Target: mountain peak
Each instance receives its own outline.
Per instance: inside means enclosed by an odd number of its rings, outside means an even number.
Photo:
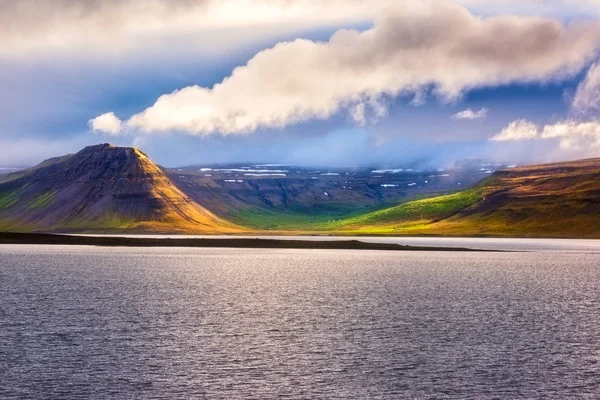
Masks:
[[[10,229],[12,225],[7,221],[19,221],[12,229],[18,229],[24,225],[35,226],[35,230],[56,231],[87,229],[109,229],[168,230],[217,231],[227,232],[238,229],[235,225],[225,222],[188,197],[176,187],[169,177],[140,150],[133,147],[120,147],[105,143],[87,147],[73,155],[34,168],[19,178],[0,185],[0,198],[5,197],[11,201],[0,212],[0,227],[3,223]]]
[[[109,143],[101,143],[99,144],[87,146],[80,150],[77,154],[83,154],[95,152],[104,151],[110,149],[117,149],[121,147],[117,146],[116,146]]]
[[[109,143],[102,143],[100,144],[92,145],[84,147],[84,148],[75,154],[85,154],[101,152],[124,153],[131,153],[129,154],[138,153],[143,153],[138,149],[134,147],[121,146],[117,146]]]

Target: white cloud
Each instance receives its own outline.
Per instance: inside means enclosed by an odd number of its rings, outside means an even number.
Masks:
[[[598,156],[600,149],[600,120],[580,122],[572,120],[568,120],[545,126],[540,134],[540,138],[545,139],[556,139],[562,149],[566,150],[585,151],[586,155],[593,155]]]
[[[600,0],[501,0],[459,0],[460,3],[479,13],[484,13],[487,15],[501,13],[505,13],[525,15],[550,16],[562,16],[567,18],[576,17],[587,17],[600,16]]]
[[[485,119],[487,116],[489,111],[487,108],[483,108],[477,111],[474,111],[470,108],[467,109],[453,115],[452,114],[452,118],[458,120],[476,120]]]
[[[0,0],[0,58],[55,56],[65,54],[89,57],[119,57],[138,51],[144,53],[176,49],[191,52],[190,45],[195,46],[193,51],[212,52],[230,51],[246,44],[310,29],[369,22],[386,6],[397,4],[400,0],[155,0]],[[480,15],[527,15],[556,17],[564,19],[580,17],[587,18],[600,16],[600,0],[444,0],[448,3],[461,4]],[[403,2],[405,8],[419,7],[419,1]]]
[[[418,94],[430,88],[445,101],[455,99],[468,89],[519,82],[543,82],[572,75],[580,71],[594,56],[600,45],[600,25],[598,21],[566,24],[551,19],[510,16],[481,19],[464,8],[437,1],[401,2],[380,15],[372,29],[361,31],[343,29],[336,32],[327,43],[301,39],[281,43],[254,56],[246,65],[236,68],[231,75],[211,88],[190,86],[159,97],[155,104],[124,122],[124,129],[144,133],[178,131],[201,135],[216,133],[235,134],[250,132],[262,128],[279,128],[310,119],[326,119],[344,109],[349,109],[352,116],[361,120],[361,103],[364,109],[363,117],[369,113],[379,117],[385,114],[382,98],[404,94]]]
[[[531,140],[548,142],[553,143],[558,147],[553,151],[549,149],[549,159],[560,159],[590,157],[596,157],[600,155],[600,120],[579,121],[571,119],[568,119],[551,124],[541,127],[525,120],[519,120],[513,122],[499,134],[489,140],[500,142],[518,142],[526,140]]]
[[[88,122],[89,125],[94,132],[101,132],[115,135],[119,133],[121,129],[121,121],[117,118],[113,112],[108,112],[90,120]]]
[[[557,152],[565,159],[565,156],[574,157],[588,157],[600,155],[600,117],[596,115],[600,108],[600,67],[597,63],[590,67],[585,79],[580,84],[572,101],[571,108],[572,116],[564,120],[541,127],[525,120],[514,121],[500,133],[489,139],[493,141],[513,141],[532,140],[555,141],[558,146]]]
[[[365,108],[364,104],[361,103],[354,106],[350,111],[351,118],[359,125],[361,126],[365,125],[366,121],[365,114]]]
[[[575,113],[585,115],[600,113],[600,64],[594,64],[589,70],[585,79],[579,85],[572,103],[572,111]]]
[[[498,134],[492,137],[490,140],[499,142],[508,141],[525,140],[529,140],[538,138],[539,134],[539,126],[528,121],[523,119],[519,120],[513,121],[504,129]]]

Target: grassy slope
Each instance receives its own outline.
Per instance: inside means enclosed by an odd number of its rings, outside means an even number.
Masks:
[[[577,237],[600,238],[600,160],[585,160],[580,162],[527,168],[500,173],[495,179],[487,184],[489,193],[483,201],[449,219],[439,222],[428,227],[428,231],[456,235],[480,235],[542,237]]]
[[[461,192],[437,197],[414,200],[395,206],[381,206],[369,209],[359,209],[341,205],[334,207],[313,210],[309,213],[288,212],[267,210],[255,208],[247,209],[232,215],[231,220],[242,225],[257,229],[267,230],[290,231],[294,233],[329,233],[333,232],[351,234],[372,234],[394,233],[449,217],[455,213],[479,201],[482,197],[483,189],[474,189]]]
[[[255,207],[247,208],[228,215],[227,219],[241,225],[255,229],[266,230],[283,230],[306,231],[317,229],[322,229],[329,223],[351,217],[364,214],[366,212],[385,207],[386,206],[369,207],[359,206],[342,203],[336,203],[332,204],[315,206],[308,210],[297,210],[293,209],[284,211]]]
[[[328,224],[327,228],[335,230],[379,231],[383,230],[387,232],[405,230],[411,227],[419,226],[449,217],[479,201],[483,198],[483,188],[476,188],[460,192],[442,196],[412,201],[396,206]]]
[[[19,199],[19,195],[17,191],[15,190],[7,190],[5,191],[0,191],[0,209],[7,209],[15,204]]]
[[[498,172],[475,188],[454,194],[405,203],[399,206],[330,224],[331,230],[336,233],[359,234],[414,234],[469,236],[567,237],[600,238],[600,159],[563,163],[527,167]]]
[[[457,193],[424,199],[415,200],[381,210],[343,215],[320,213],[310,216],[291,215],[286,213],[268,214],[254,210],[238,215],[238,221],[259,228],[281,229],[280,233],[325,233],[347,235],[440,235],[465,236],[569,237],[600,238],[600,158],[573,162],[527,167],[498,172],[474,188]]]

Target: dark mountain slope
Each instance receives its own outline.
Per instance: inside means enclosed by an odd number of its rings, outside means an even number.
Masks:
[[[175,187],[163,171],[146,157],[139,149],[118,147],[104,144],[85,148],[74,155],[49,160],[0,184],[0,229],[8,230],[64,231],[119,230],[214,232],[239,232],[240,228],[219,218],[190,199]]]
[[[0,183],[5,183],[22,177],[36,170],[37,169],[41,168],[65,161],[69,158],[73,156],[73,154],[69,154],[67,155],[55,157],[45,160],[39,164],[33,167],[21,170],[17,170],[17,171],[6,174],[0,175]]]

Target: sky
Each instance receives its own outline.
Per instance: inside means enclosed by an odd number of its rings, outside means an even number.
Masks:
[[[477,158],[512,164],[526,164],[600,156],[600,0],[176,0],[0,0],[0,167],[30,166],[52,156],[75,152],[86,146],[105,142],[141,148],[156,162],[169,167],[217,163],[284,163],[304,165],[397,167],[420,164],[443,168],[465,158]]]

